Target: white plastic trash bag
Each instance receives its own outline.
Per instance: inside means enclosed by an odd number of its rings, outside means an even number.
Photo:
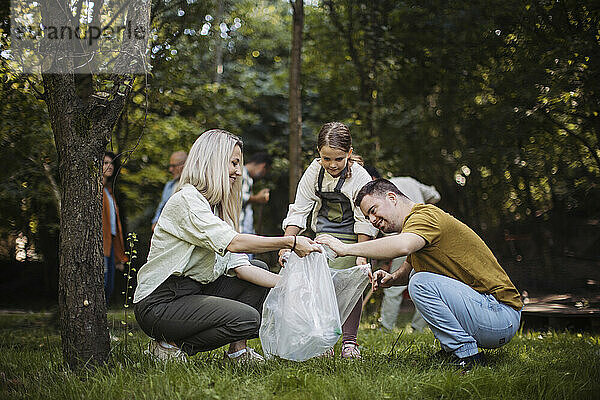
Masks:
[[[294,361],[303,361],[322,354],[335,345],[341,334],[341,324],[334,286],[325,255],[318,252],[314,252],[300,259],[295,253],[291,254],[287,263],[280,273],[281,278],[275,287],[269,292],[263,306],[262,320],[259,335],[264,353],[267,358],[275,356]]]
[[[369,283],[369,275],[371,268],[371,264],[364,264],[345,269],[330,269],[330,272],[335,290],[341,324],[345,322],[350,313],[361,297],[365,289]]]
[[[330,271],[334,285],[337,299],[341,322],[344,323],[361,296],[369,282],[369,275],[371,271],[371,264],[364,264],[345,269],[330,269]],[[331,248],[326,245],[321,245],[327,258],[332,261],[338,256]]]

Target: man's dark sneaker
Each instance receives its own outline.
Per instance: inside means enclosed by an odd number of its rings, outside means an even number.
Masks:
[[[454,359],[450,362],[454,365],[461,368],[466,371],[471,369],[475,366],[482,366],[486,365],[485,357],[482,351],[474,355],[462,358],[454,356]]]

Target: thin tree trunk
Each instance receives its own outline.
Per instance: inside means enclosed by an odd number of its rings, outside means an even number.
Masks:
[[[44,174],[48,180],[50,184],[52,191],[56,201],[57,210],[60,215],[61,206],[61,203],[60,190],[52,174],[51,170],[50,165],[45,162],[43,162],[43,166]]]
[[[289,141],[289,161],[290,165],[289,180],[289,201],[294,202],[297,187],[301,174],[301,148],[302,126],[301,87],[301,59],[302,45],[303,25],[304,15],[303,0],[289,1],[293,9],[293,18],[292,41],[289,89],[289,122],[290,126]]]
[[[222,78],[223,70],[223,41],[220,35],[220,24],[223,22],[224,4],[223,5],[224,0],[219,0],[218,5],[217,14],[215,20],[217,24],[218,30],[217,28],[218,33],[215,39],[215,61],[214,76],[213,83],[220,83]]]

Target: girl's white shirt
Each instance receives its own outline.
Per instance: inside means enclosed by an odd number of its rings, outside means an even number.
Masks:
[[[287,216],[282,223],[282,228],[285,230],[287,226],[292,225],[300,227],[302,233],[306,228],[306,221],[312,210],[311,230],[316,231],[317,214],[321,207],[321,200],[316,194],[318,187],[318,176],[321,168],[320,159],[316,158],[310,165],[303,174],[298,186],[294,203],[289,205]],[[372,179],[367,171],[359,164],[354,162],[351,167],[351,177],[346,179],[341,188],[341,192],[349,198],[351,203],[354,216],[354,233],[367,235],[373,237],[377,236],[378,230],[364,216],[360,208],[354,205],[354,200],[362,187]],[[323,191],[333,191],[339,181],[340,177],[334,177],[325,170],[322,186]]]

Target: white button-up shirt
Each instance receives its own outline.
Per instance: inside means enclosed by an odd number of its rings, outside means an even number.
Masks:
[[[318,177],[321,166],[319,159],[315,159],[305,171],[298,185],[294,204],[290,204],[287,216],[282,223],[282,229],[286,229],[287,226],[292,225],[300,227],[303,232],[306,228],[306,220],[312,211],[311,227],[315,232],[316,228],[317,214],[321,207],[321,200],[316,194],[318,183]],[[367,183],[371,181],[371,178],[366,170],[360,164],[353,162],[351,168],[352,173],[351,177],[346,179],[340,190],[350,201],[354,217],[354,233],[367,235],[373,237],[377,236],[378,230],[374,226],[367,221],[359,207],[355,206],[354,201],[360,189]],[[322,191],[333,191],[341,177],[333,177],[325,170],[322,186]]]
[[[243,265],[249,265],[248,257],[244,254],[232,253],[226,251],[229,244],[238,233],[230,225],[214,214],[208,201],[192,184],[186,184],[169,198],[159,218],[153,234],[147,262],[140,268],[137,278],[138,282],[133,302],[138,303],[150,294],[171,275],[185,276],[202,283],[210,283],[224,274],[235,276],[234,269]]]

